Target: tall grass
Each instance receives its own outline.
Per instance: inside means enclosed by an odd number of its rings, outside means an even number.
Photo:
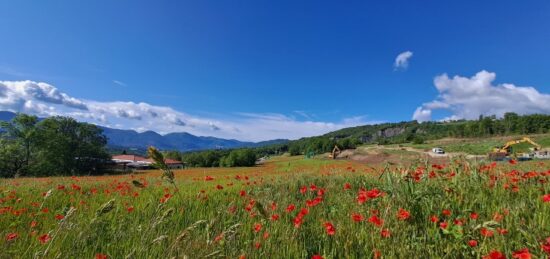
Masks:
[[[3,181],[0,185],[0,228],[0,258],[91,258],[104,255],[110,258],[204,258],[218,257],[233,258],[307,258],[318,255],[328,258],[369,258],[379,255],[385,258],[479,258],[495,250],[511,256],[513,252],[525,248],[534,256],[541,258],[547,256],[541,248],[541,241],[550,235],[550,203],[542,200],[543,195],[550,193],[548,163],[531,162],[512,165],[506,164],[490,165],[472,164],[467,161],[457,161],[443,167],[420,163],[409,167],[391,166],[373,168],[357,164],[317,160],[282,160],[268,170],[222,177],[211,175],[214,179],[207,181],[204,177],[189,179],[184,171],[176,173],[177,195],[172,185],[165,185],[161,179],[145,176],[121,176],[117,178],[68,178]],[[360,204],[357,199],[360,189],[369,190],[378,189],[384,194]],[[293,222],[302,208],[309,209],[298,228]],[[396,216],[400,208],[409,212],[409,217],[403,221]],[[335,227],[335,235],[329,235],[324,225],[327,221]],[[384,221],[378,226],[367,220],[374,215]],[[491,237],[482,236],[482,229],[495,232]],[[358,213],[365,219],[357,222],[351,217]],[[46,242],[40,242],[39,237],[47,234],[51,238]],[[16,239],[6,240],[9,233],[18,235]],[[474,248],[468,244],[471,240],[479,242]],[[390,236],[382,237],[381,231],[385,229]],[[294,205],[295,209],[287,213],[288,205]],[[471,219],[472,212],[479,215],[477,219]],[[143,184],[142,189],[131,181]],[[311,203],[317,198],[318,205]],[[432,223],[431,217],[439,219]]]

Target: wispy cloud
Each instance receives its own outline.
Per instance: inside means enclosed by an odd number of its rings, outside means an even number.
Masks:
[[[446,74],[435,77],[434,84],[439,93],[435,100],[423,104],[414,111],[413,118],[419,121],[424,121],[431,120],[432,110],[443,110],[450,111],[451,115],[442,120],[467,119],[475,119],[482,115],[493,115],[502,116],[507,112],[515,112],[519,114],[550,113],[550,94],[541,93],[533,87],[527,86],[517,86],[509,83],[501,84],[492,84],[496,78],[496,74],[484,70],[479,72],[470,78],[457,75],[451,78]]]
[[[322,134],[342,128],[373,123],[363,116],[344,118],[338,122],[330,122],[316,121],[311,118],[297,119],[291,116],[277,113],[234,113],[223,116],[197,116],[176,110],[170,107],[153,105],[143,102],[137,103],[129,101],[104,102],[75,98],[46,83],[30,81],[0,81],[0,110],[8,110],[16,112],[23,112],[43,116],[61,115],[74,117],[75,119],[109,127],[138,130],[139,131],[152,130],[160,133],[179,132],[183,131],[202,136],[210,136],[251,141],[259,141],[280,138],[294,139]]]
[[[127,84],[121,81],[115,80],[113,80],[113,83],[117,85],[126,87],[127,85]]]
[[[24,77],[29,76],[29,74],[22,72],[7,66],[0,66],[0,74],[1,74],[18,77]]]
[[[394,69],[397,70],[401,69],[404,70],[408,68],[409,64],[409,59],[412,58],[413,54],[414,53],[410,51],[406,51],[401,53],[395,58],[394,65]]]

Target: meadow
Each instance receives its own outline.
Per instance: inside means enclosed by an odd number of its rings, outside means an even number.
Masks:
[[[407,165],[383,163],[367,164],[344,160],[308,159],[301,157],[274,157],[264,164],[249,168],[200,168],[175,171],[175,185],[165,182],[158,171],[115,176],[89,177],[63,177],[3,179],[0,184],[0,258],[548,258],[550,253],[550,161],[506,162],[477,162],[457,160],[441,164],[430,164],[426,161],[408,161]]]

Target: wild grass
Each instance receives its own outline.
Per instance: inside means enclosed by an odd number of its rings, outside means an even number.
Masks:
[[[419,163],[409,167],[391,166],[372,167],[350,162],[295,158],[277,159],[265,166],[252,169],[232,170],[230,175],[204,169],[204,175],[179,171],[175,173],[178,192],[155,174],[104,177],[3,180],[0,186],[0,258],[92,258],[103,255],[112,258],[239,258],[311,258],[314,254],[328,258],[371,258],[378,255],[384,258],[479,258],[496,249],[510,257],[513,252],[525,248],[536,258],[545,258],[540,242],[550,235],[550,203],[542,200],[543,195],[550,193],[550,162],[499,163],[495,165],[456,161],[444,166]],[[381,196],[359,203],[358,196],[361,190],[381,190]],[[298,228],[294,222],[301,209],[309,210]],[[411,214],[404,221],[397,218],[399,208]],[[379,227],[367,220],[375,215],[384,221]],[[329,235],[325,226],[328,221],[335,227],[335,235]],[[481,228],[494,233],[490,238],[482,235]],[[353,220],[352,214],[359,214],[365,218],[358,222]],[[479,242],[475,247],[469,246],[470,239]],[[8,234],[17,234],[16,238],[7,241]],[[46,233],[50,238],[45,242],[39,241]],[[386,238],[380,234],[384,229],[390,234]],[[289,205],[294,205],[295,209],[287,213]],[[135,185],[131,181],[137,181],[145,186]],[[472,213],[479,214],[477,219],[472,218]],[[208,181],[205,176],[215,178]]]

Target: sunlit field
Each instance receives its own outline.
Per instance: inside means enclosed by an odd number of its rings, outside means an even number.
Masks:
[[[0,253],[3,258],[291,258],[548,258],[550,252],[550,161],[479,163],[459,160],[444,164],[428,164],[422,161],[409,162],[406,168],[396,164],[362,164],[350,161],[277,157],[262,165],[251,168],[188,169],[176,171],[176,187],[162,180],[160,172],[137,173],[132,175],[96,177],[70,177],[2,180],[0,187]]]

